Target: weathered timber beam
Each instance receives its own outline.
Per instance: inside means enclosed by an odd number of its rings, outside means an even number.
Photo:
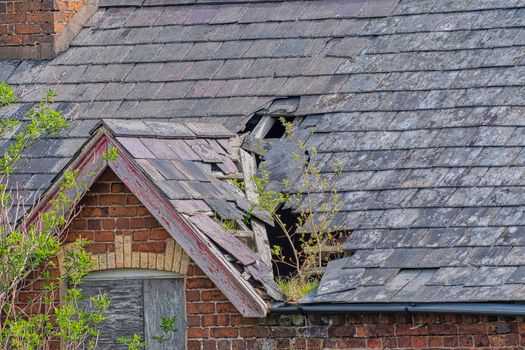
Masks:
[[[159,222],[181,246],[193,260],[226,296],[244,317],[262,317],[266,314],[268,307],[264,301],[250,284],[242,278],[241,274],[226,260],[222,254],[204,235],[193,229],[189,225],[175,210],[164,196],[150,180],[131,159],[126,150],[115,141],[111,140],[108,145],[119,149],[119,158],[108,162],[109,166]]]

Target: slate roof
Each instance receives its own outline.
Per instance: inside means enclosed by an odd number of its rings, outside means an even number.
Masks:
[[[525,0],[390,0],[253,2],[238,0],[213,2],[154,0],[103,0],[99,10],[64,53],[51,62],[0,62],[0,79],[16,85],[24,100],[11,111],[20,114],[42,95],[42,90],[53,86],[59,94],[59,106],[78,119],[62,139],[48,140],[16,175],[24,178],[28,190],[46,186],[87,139],[91,128],[102,118],[149,121],[217,123],[234,132],[242,130],[245,122],[256,110],[267,109],[276,98],[299,97],[290,114],[304,117],[301,128],[309,146],[318,147],[317,163],[329,177],[334,159],[341,159],[345,171],[335,186],[345,201],[336,223],[352,233],[345,245],[347,257],[330,263],[317,293],[304,302],[485,301],[525,300],[525,233],[525,49]]]
[[[240,241],[233,232],[226,231],[219,223],[220,219],[242,220],[247,200],[244,194],[232,184],[219,178],[239,173],[237,167],[233,160],[235,152],[228,139],[233,135],[221,125],[208,123],[208,128],[204,130],[193,123],[172,123],[114,120],[103,120],[103,125],[130,156],[140,169],[160,190],[179,214],[181,214],[194,229],[200,231],[212,241],[218,249],[237,265],[240,271],[251,276],[257,281],[271,290],[277,289],[272,278],[271,266],[266,265],[258,255],[247,244]],[[254,210],[254,215],[261,217],[261,210]]]

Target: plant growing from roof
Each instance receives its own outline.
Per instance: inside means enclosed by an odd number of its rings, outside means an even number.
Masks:
[[[25,114],[23,121],[4,117],[0,123],[0,135],[11,140],[0,159],[0,347],[4,349],[47,350],[53,341],[61,340],[65,349],[95,348],[98,335],[97,328],[104,319],[103,313],[109,305],[109,300],[103,294],[89,298],[89,306],[83,306],[84,296],[79,288],[83,278],[90,270],[91,258],[84,248],[89,242],[81,239],[70,246],[65,253],[62,274],[58,274],[55,258],[62,244],[62,231],[70,222],[75,214],[70,208],[80,198],[83,188],[76,183],[77,173],[70,171],[65,172],[55,197],[50,201],[48,209],[40,213],[35,221],[29,222],[21,193],[10,181],[10,176],[23,158],[30,147],[47,136],[57,136],[68,124],[62,113],[51,108],[55,94],[50,90],[40,103]],[[5,83],[0,83],[0,107],[5,107],[17,101],[13,92]],[[63,302],[59,305],[54,304],[61,284],[67,287]],[[28,288],[33,288],[32,298],[22,303],[20,298]],[[39,277],[29,279],[30,273]],[[40,287],[35,286],[37,281],[42,282]]]
[[[302,153],[295,153],[293,157],[297,166],[301,171],[301,175],[298,181],[291,183],[287,180],[283,180],[283,187],[287,189],[291,188],[290,192],[283,192],[272,190],[270,184],[270,176],[263,161],[259,168],[259,175],[252,178],[258,195],[258,205],[270,213],[278,227],[280,232],[286,239],[288,243],[287,248],[280,245],[271,246],[274,262],[289,266],[292,270],[291,275],[279,277],[277,282],[290,301],[294,301],[316,288],[324,267],[330,258],[342,252],[341,244],[337,236],[339,230],[335,223],[335,219],[341,208],[342,204],[339,194],[334,186],[343,170],[341,162],[337,159],[333,159],[332,174],[328,177],[322,173],[314,161],[318,151],[314,148],[310,148],[296,137],[292,123],[280,118],[285,130],[287,140],[297,144]],[[285,203],[297,209],[295,222],[291,225],[283,219],[280,209]]]

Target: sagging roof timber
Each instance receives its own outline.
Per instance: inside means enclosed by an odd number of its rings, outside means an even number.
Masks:
[[[216,235],[215,244],[210,240],[210,234],[220,235],[222,233],[214,231],[213,220],[202,214],[187,219],[176,210],[171,202],[139,164],[135,160],[127,148],[121,143],[104,121],[93,133],[92,137],[65,170],[77,171],[77,181],[86,192],[97,178],[106,168],[110,168],[126,185],[193,260],[226,296],[244,317],[264,317],[270,306],[257,292],[238,269],[225,256],[215,245],[222,240]],[[253,278],[260,281],[274,298],[279,298],[279,291],[268,274],[270,268],[254,253],[228,233],[225,248],[245,264],[244,268]],[[63,174],[54,181],[55,185],[48,190],[29,214],[28,223],[38,221],[38,213],[45,212],[51,200],[56,196]],[[117,159],[105,160],[104,156],[109,148],[117,149],[118,155]],[[203,233],[200,219],[205,221],[207,235]],[[238,248],[236,253],[231,248]]]
[[[346,203],[336,219],[339,226],[353,232],[344,247],[354,254],[329,265],[314,302],[389,303],[432,301],[498,302],[525,301],[525,137],[525,6],[523,0],[463,1],[427,0],[323,1],[217,1],[212,4],[198,1],[107,0],[65,52],[50,62],[12,61],[0,62],[0,78],[28,92],[12,110],[13,115],[21,115],[42,96],[41,92],[53,85],[59,95],[57,102],[66,115],[78,114],[77,122],[60,138],[47,141],[31,153],[30,164],[16,173],[27,193],[46,186],[85,142],[93,125],[105,117],[133,121],[206,121],[224,125],[230,130],[242,130],[246,116],[261,109],[268,109],[276,98],[301,97],[294,114],[305,118],[300,128],[315,128],[306,144],[319,150],[315,160],[323,173],[330,177],[332,160],[339,156],[344,162],[344,172],[336,187]]]

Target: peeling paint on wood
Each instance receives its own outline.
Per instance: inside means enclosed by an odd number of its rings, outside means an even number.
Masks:
[[[184,220],[174,209],[167,199],[159,193],[157,188],[151,182],[128,157],[126,151],[112,139],[107,146],[118,147],[120,156],[117,160],[109,162],[109,166],[138,198],[206,274],[229,299],[245,317],[263,317],[267,311],[267,305],[248,282],[244,281],[237,270],[227,262],[220,252],[201,234],[192,230]]]

